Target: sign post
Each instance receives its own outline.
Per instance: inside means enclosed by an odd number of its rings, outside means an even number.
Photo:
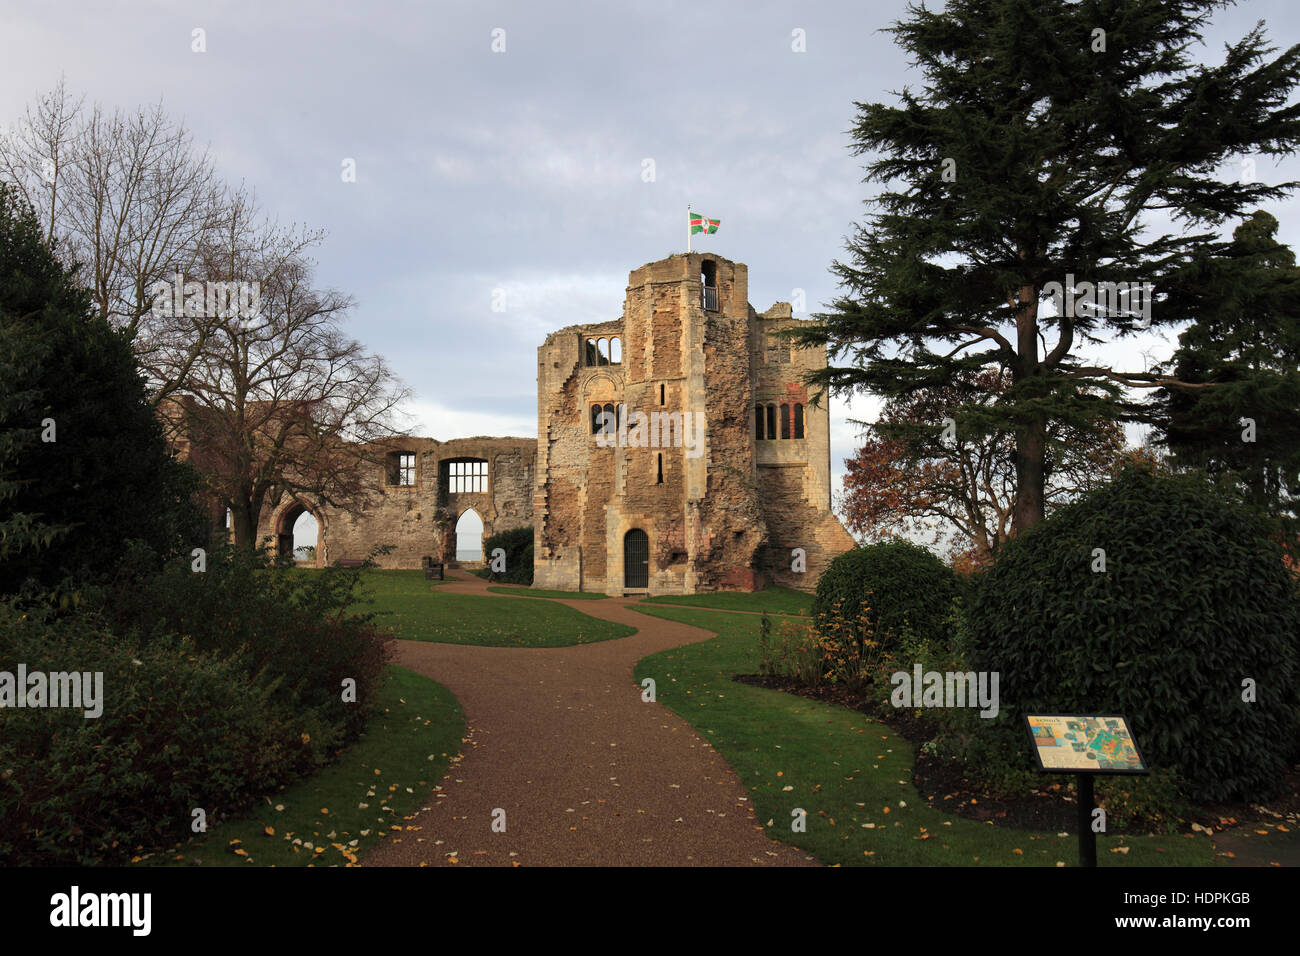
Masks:
[[[1038,768],[1042,772],[1073,772],[1076,776],[1078,798],[1079,864],[1084,867],[1096,867],[1096,830],[1094,826],[1094,776],[1099,774],[1118,775],[1141,775],[1149,772],[1130,729],[1127,718],[1122,715],[1028,714],[1025,719]]]

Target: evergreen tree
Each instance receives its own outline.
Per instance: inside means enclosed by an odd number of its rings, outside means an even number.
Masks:
[[[150,404],[128,339],[92,313],[88,294],[44,243],[36,219],[9,188],[0,186],[0,595],[17,592],[29,583],[43,589],[101,579],[112,573],[129,539],[144,542],[159,559],[202,544],[202,520],[191,500],[197,484],[188,468],[171,457]]]
[[[1295,518],[1300,488],[1300,282],[1293,251],[1276,240],[1277,219],[1259,210],[1239,226],[1223,254],[1208,261],[1221,295],[1182,335],[1170,364],[1177,379],[1191,383],[1213,383],[1214,387],[1192,390],[1171,388],[1161,393],[1164,429],[1163,443],[1170,449],[1174,463],[1199,467],[1240,487],[1257,508],[1282,519]]]
[[[1081,430],[1098,421],[1150,421],[1154,410],[1128,391],[1176,384],[1157,370],[1125,371],[1084,359],[1081,350],[1143,329],[1196,319],[1215,293],[1205,286],[1204,256],[1220,242],[1212,229],[1249,206],[1286,195],[1297,183],[1266,184],[1240,174],[1239,156],[1290,154],[1300,138],[1300,108],[1287,102],[1300,76],[1300,45],[1273,59],[1260,24],[1228,48],[1220,66],[1194,63],[1195,47],[1212,10],[1225,0],[1083,0],[951,0],[941,13],[914,5],[890,30],[924,74],[924,88],[899,92],[900,105],[858,104],[854,152],[871,154],[867,179],[884,185],[871,217],[849,240],[850,261],[832,266],[843,286],[832,310],[798,340],[827,346],[833,363],[809,381],[841,392],[863,390],[891,399],[993,368],[1010,373],[1012,386],[994,402],[972,403],[955,416],[958,428],[985,435],[1006,429],[1015,439],[1016,494],[1013,530],[1041,521],[1052,423]],[[1087,304],[1098,283],[1110,283],[1104,301]],[[1155,233],[1164,212],[1178,225]],[[1135,282],[1135,295],[1117,294]],[[1072,290],[1082,302],[1071,309]]]

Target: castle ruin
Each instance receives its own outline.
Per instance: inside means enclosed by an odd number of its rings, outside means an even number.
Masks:
[[[472,507],[483,520],[484,537],[514,527],[534,526],[535,587],[565,590],[658,594],[758,588],[770,582],[809,590],[831,558],[855,545],[831,510],[829,418],[825,402],[813,407],[801,376],[825,365],[825,349],[799,348],[771,333],[800,324],[786,302],[759,313],[748,303],[747,266],[709,253],[687,253],[647,264],[630,273],[622,317],[609,322],[572,326],[550,334],[538,351],[538,438],[408,439],[374,468],[374,496],[355,514],[289,498],[265,509],[258,530],[284,553],[293,552],[292,525],[305,509],[319,521],[318,564],[366,556],[375,545],[390,544],[395,549],[378,561],[383,567],[419,567],[422,556],[454,562],[456,521]]]

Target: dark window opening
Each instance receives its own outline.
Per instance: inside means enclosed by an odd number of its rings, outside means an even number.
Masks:
[[[702,297],[702,308],[707,311],[718,311],[718,293],[716,281],[716,263],[708,260],[704,260],[701,267]]]
[[[774,404],[770,404],[766,406],[766,437],[769,439],[775,439],[777,434],[776,415],[776,408]]]
[[[663,454],[658,452],[657,459],[657,484],[663,484],[664,479],[663,472]]]
[[[781,415],[780,419],[781,423],[780,439],[789,440],[791,436],[791,410],[789,405],[783,403],[780,407]]]
[[[804,432],[804,412],[802,404],[794,404],[794,439],[802,439],[805,437]]]
[[[662,382],[660,386],[660,391],[659,402],[660,406],[665,406],[665,386]]]
[[[415,453],[394,452],[387,455],[387,484],[391,486],[405,486],[410,487],[415,485],[416,457]]]
[[[764,417],[764,411],[763,406],[755,404],[754,409],[755,439],[760,441],[765,439]]]

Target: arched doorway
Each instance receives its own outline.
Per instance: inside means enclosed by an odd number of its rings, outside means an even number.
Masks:
[[[317,517],[303,502],[295,500],[281,510],[275,524],[276,556],[284,560],[307,562],[320,568],[323,562],[323,526]]]
[[[624,587],[628,589],[648,588],[649,568],[649,550],[648,535],[642,529],[631,529],[624,537]]]
[[[482,545],[483,525],[482,517],[471,507],[461,514],[455,526],[455,560],[460,561],[483,561]]]

